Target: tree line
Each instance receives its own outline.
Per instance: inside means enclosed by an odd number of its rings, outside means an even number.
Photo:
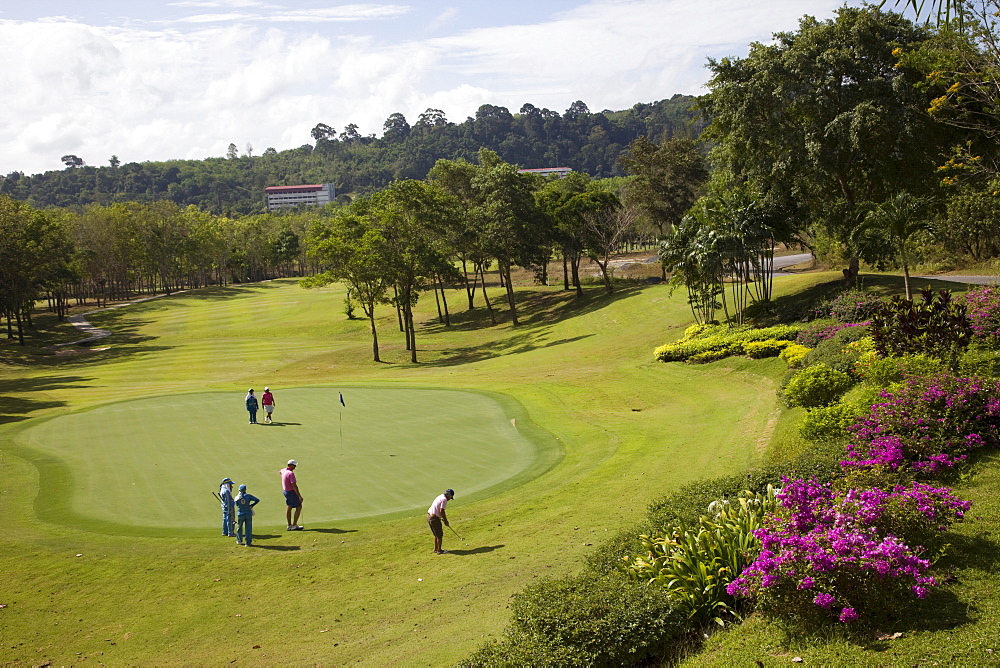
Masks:
[[[339,131],[320,122],[310,132],[311,143],[281,151],[269,148],[257,155],[249,143],[242,150],[232,142],[225,157],[121,164],[117,156],[111,156],[106,165],[91,164],[77,155],[62,156],[66,169],[31,175],[15,172],[0,177],[0,193],[40,208],[168,200],[180,206],[194,205],[210,213],[230,216],[266,212],[263,190],[266,186],[333,182],[338,192],[349,196],[374,193],[396,180],[424,178],[439,158],[474,160],[480,148],[490,148],[507,162],[529,168],[564,166],[601,178],[625,175],[619,161],[630,143],[642,135],[656,143],[675,138],[696,138],[705,124],[693,109],[694,97],[677,95],[667,100],[636,104],[629,110],[591,112],[583,102],[574,102],[563,114],[526,103],[514,114],[505,107],[487,104],[461,123],[450,122],[441,110],[429,109],[411,123],[401,114],[395,112],[385,121],[381,137],[361,135],[353,122]]]
[[[550,263],[562,259],[563,288],[583,297],[580,265],[588,257],[600,267],[606,292],[615,290],[608,261],[620,249],[642,243],[649,245],[694,199],[708,172],[695,142],[685,139],[668,140],[657,146],[644,139],[634,141],[623,165],[634,174],[628,178],[596,179],[577,171],[562,179],[523,173],[490,149],[480,149],[474,160],[438,160],[425,179],[402,179],[375,193],[325,207],[271,214],[220,216],[169,201],[92,204],[83,208],[40,208],[0,195],[0,270],[7,289],[1,297],[9,335],[23,344],[25,327],[31,328],[31,312],[41,300],[62,319],[70,306],[101,305],[146,294],[288,276],[306,276],[306,288],[341,280],[349,287],[349,306],[359,305],[371,322],[374,359],[379,360],[375,307],[394,305],[412,357],[416,361],[416,331],[412,310],[422,292],[433,290],[446,325],[450,324],[446,288],[464,288],[470,309],[481,301],[494,325],[500,321],[486,291],[487,273],[494,270],[506,297],[505,317],[518,326],[518,307],[511,274],[514,266],[532,270],[538,283],[548,284]]]

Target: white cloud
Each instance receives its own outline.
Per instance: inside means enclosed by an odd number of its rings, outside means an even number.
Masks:
[[[385,5],[355,4],[302,10],[288,9],[280,6],[266,5],[250,2],[245,3],[234,2],[232,3],[215,3],[193,4],[189,6],[208,8],[263,8],[271,11],[249,13],[251,12],[210,13],[190,15],[177,20],[184,23],[222,23],[240,21],[279,23],[295,23],[312,24],[328,22],[354,22],[378,19],[392,19],[408,13],[411,8],[400,5]]]
[[[124,162],[223,155],[229,143],[286,149],[310,142],[309,130],[321,121],[339,129],[356,122],[363,134],[379,134],[388,115],[401,111],[411,123],[427,108],[442,109],[450,120],[460,122],[485,103],[505,106],[515,113],[525,101],[561,112],[575,100],[584,100],[592,110],[624,108],[681,93],[698,93],[708,76],[703,66],[707,55],[743,54],[750,40],[768,39],[772,31],[794,29],[802,12],[828,16],[839,0],[770,0],[765,11],[745,0],[716,0],[712,4],[675,0],[597,0],[557,14],[544,23],[477,28],[434,37],[413,37],[393,43],[380,29],[413,19],[406,5],[353,4],[314,10],[311,23],[252,20],[288,11],[254,0],[192,0],[174,3],[177,7],[215,10],[241,18],[193,22],[192,16],[170,25],[151,22],[105,27],[57,17],[32,21],[0,20],[0,89],[8,91],[0,121],[0,173],[19,170],[31,173],[60,168],[59,156],[72,152],[94,165],[116,153]],[[455,29],[459,19],[453,10],[426,12],[430,30]],[[355,33],[336,32],[349,19]],[[288,15],[305,19],[301,9]]]

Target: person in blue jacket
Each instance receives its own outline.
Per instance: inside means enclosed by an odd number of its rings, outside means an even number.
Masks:
[[[245,399],[246,408],[249,413],[249,424],[257,424],[258,400],[254,394],[254,390],[250,388]]]
[[[221,481],[219,492],[219,497],[221,501],[222,517],[222,535],[229,537],[235,536],[234,525],[235,521],[234,504],[234,500],[232,492],[232,487],[234,483],[230,478],[226,477]]]
[[[237,519],[236,541],[238,545],[252,546],[252,520],[254,512],[253,507],[258,504],[260,500],[246,491],[247,487],[245,484],[241,484],[235,500]]]

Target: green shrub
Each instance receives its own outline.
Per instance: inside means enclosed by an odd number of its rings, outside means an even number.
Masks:
[[[804,358],[812,349],[800,344],[793,342],[784,348],[778,356],[787,363],[790,368],[797,368],[801,366]]]
[[[882,357],[924,354],[943,360],[954,368],[958,359],[971,342],[973,331],[964,304],[952,299],[950,291],[944,290],[935,293],[928,287],[921,291],[921,301],[911,301],[895,295],[872,317],[871,330],[877,352]]]
[[[802,366],[807,367],[818,363],[822,363],[829,367],[850,375],[854,375],[854,368],[859,358],[866,353],[868,348],[849,345],[867,338],[866,328],[854,327],[840,330],[831,337],[818,343],[802,360]]]
[[[514,597],[511,604],[512,621],[500,640],[488,643],[459,665],[465,666],[609,666],[632,665],[666,653],[674,641],[689,630],[688,620],[671,602],[665,591],[631,581],[620,572],[598,576],[593,574],[543,581],[529,587]]]
[[[664,533],[668,527],[679,522],[693,524],[702,516],[708,514],[709,505],[719,499],[735,498],[745,490],[755,494],[765,491],[768,485],[780,486],[783,477],[813,478],[822,483],[827,483],[842,475],[842,469],[839,463],[843,456],[843,448],[818,444],[809,448],[798,457],[790,461],[755,469],[739,474],[692,482],[682,487],[676,492],[656,500],[648,506],[646,530],[638,533]],[[619,553],[619,559],[627,553]]]
[[[939,374],[947,370],[946,366],[938,359],[923,354],[881,358],[873,355],[869,358],[864,358],[854,367],[865,383],[876,387],[883,388],[903,381],[906,376],[913,375],[922,376]]]
[[[784,390],[784,397],[786,402],[790,407],[801,406],[807,408],[813,408],[831,405],[853,386],[852,378],[845,373],[829,367],[823,363],[819,363],[799,371],[789,382]]]
[[[693,361],[707,361],[727,356],[744,354],[746,343],[765,341],[772,339],[781,340],[793,340],[801,327],[797,325],[781,325],[759,329],[748,327],[739,327],[731,328],[724,325],[699,325],[688,329],[679,341],[656,348],[653,353],[656,360],[665,362],[674,361],[683,361],[706,352],[712,353]]]
[[[807,441],[818,443],[825,443],[846,442],[850,436],[848,429],[856,420],[860,416],[855,407],[841,403],[837,403],[830,406],[820,407],[809,410],[800,424],[800,435]]]
[[[793,341],[773,339],[769,339],[764,341],[752,341],[744,344],[744,353],[751,358],[756,359],[775,357],[779,356],[783,350],[793,343]]]
[[[845,445],[850,436],[849,427],[869,412],[872,405],[880,401],[880,393],[884,388],[866,384],[861,384],[852,388],[836,403],[830,406],[809,409],[799,426],[799,434],[806,440],[812,443]]]
[[[734,618],[732,606],[733,599],[725,589],[760,552],[760,542],[753,532],[761,528],[764,516],[775,511],[777,504],[774,487],[769,485],[765,492],[754,494],[748,491],[732,501],[724,500],[714,502],[710,507],[715,512],[713,517],[702,516],[693,526],[679,521],[660,535],[640,537],[646,553],[623,559],[623,568],[632,577],[641,582],[662,587],[680,610],[698,626],[713,622],[721,624]]]
[[[706,350],[692,355],[686,359],[687,362],[693,364],[706,363],[716,361],[732,355],[731,348],[724,348],[726,349],[714,350]]]
[[[980,376],[987,377],[1000,376],[1000,350],[987,347],[983,347],[973,344],[962,356],[959,361],[959,374],[969,376]]]

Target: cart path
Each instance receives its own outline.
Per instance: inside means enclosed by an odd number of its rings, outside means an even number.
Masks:
[[[48,349],[54,349],[74,345],[82,345],[96,341],[111,335],[111,331],[99,328],[91,324],[86,317],[92,314],[116,309],[151,300],[178,294],[187,290],[176,290],[169,295],[165,294],[154,295],[116,304],[112,306],[97,309],[80,314],[70,316],[68,320],[79,331],[87,335],[85,338],[68,342],[51,345]]]

